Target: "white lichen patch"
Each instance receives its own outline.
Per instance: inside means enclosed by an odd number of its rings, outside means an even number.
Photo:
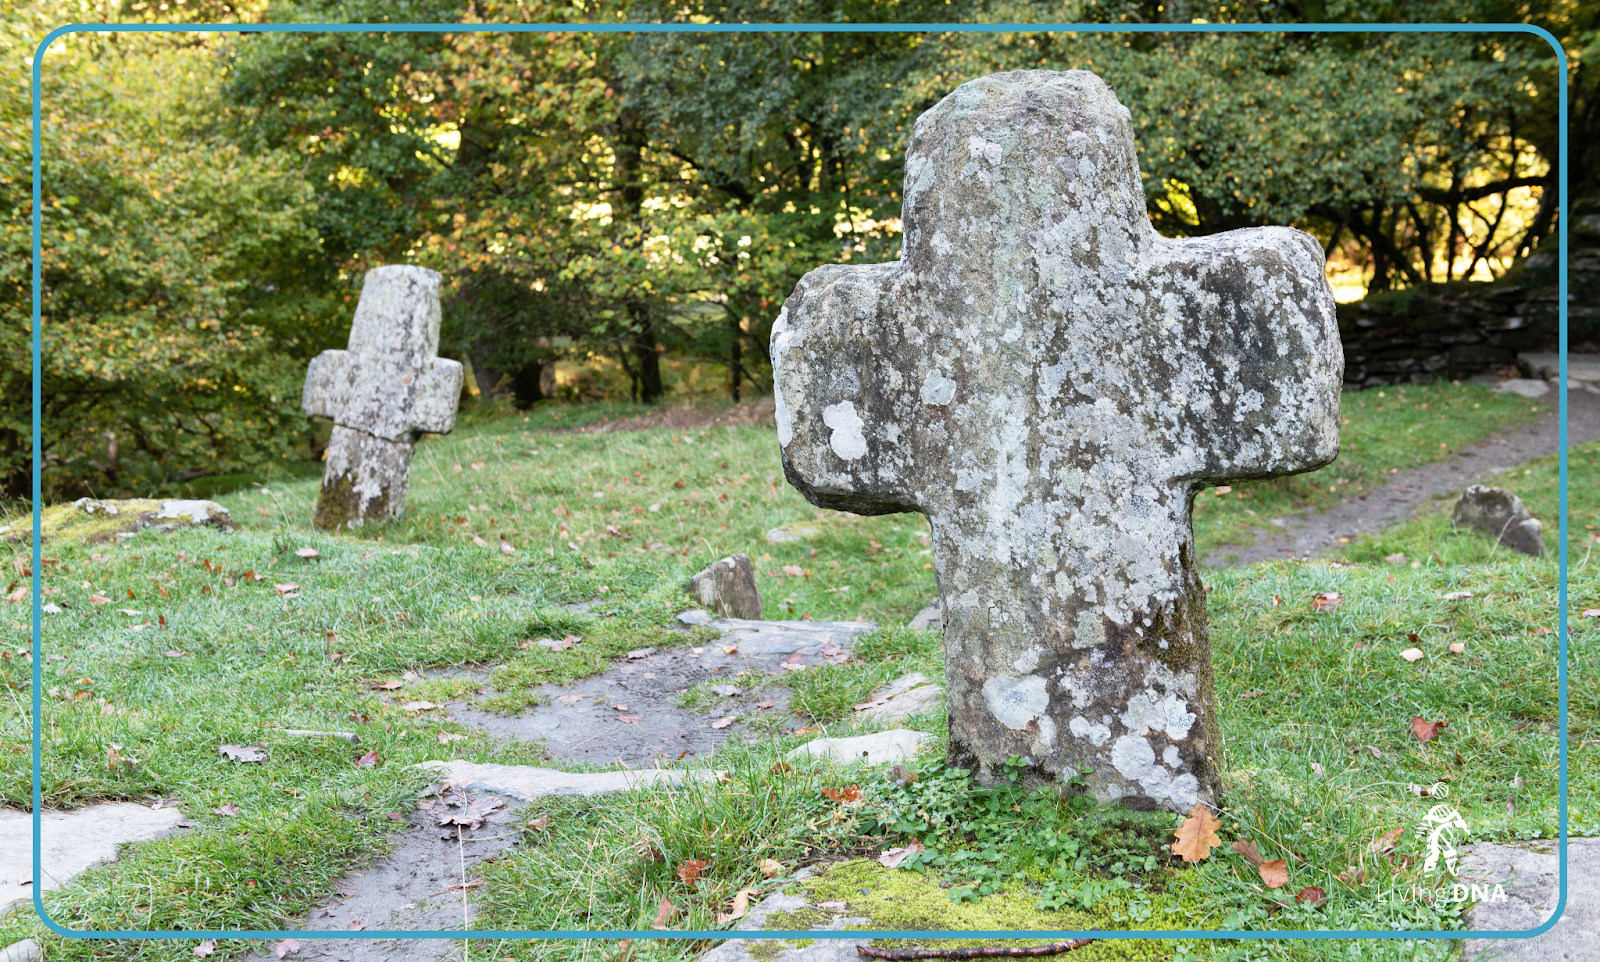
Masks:
[[[826,426],[832,429],[830,445],[835,454],[846,461],[864,457],[869,451],[862,431],[864,424],[851,401],[842,401],[823,409],[823,420]]]
[[[1033,720],[1044,714],[1049,703],[1045,679],[1032,675],[1021,677],[997,677],[986,682],[982,688],[985,701],[991,714],[1004,725],[1015,730],[1022,730]]]
[[[1111,734],[1110,728],[1105,724],[1092,723],[1080,715],[1072,718],[1069,723],[1069,730],[1072,735],[1084,739],[1096,747],[1100,747],[1110,740]]]

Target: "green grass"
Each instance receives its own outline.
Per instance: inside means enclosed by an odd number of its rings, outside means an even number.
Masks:
[[[1194,504],[1194,528],[1197,550],[1202,558],[1227,546],[1247,545],[1276,530],[1269,522],[1308,510],[1324,511],[1338,504],[1341,499],[1367,494],[1386,484],[1388,475],[1438,461],[1485,438],[1491,431],[1531,420],[1551,406],[1508,394],[1497,394],[1480,385],[1439,383],[1345,393],[1342,397],[1343,426],[1338,460],[1314,472],[1266,481],[1235,484],[1225,495],[1210,490],[1196,497]]]
[[[915,514],[865,518],[812,508],[782,481],[773,433],[759,427],[583,436],[543,431],[635,409],[542,405],[526,416],[480,411],[451,435],[419,444],[406,519],[340,538],[308,530],[316,481],[283,479],[223,496],[242,532],[143,534],[117,546],[47,546],[46,599],[66,609],[45,619],[45,800],[65,807],[96,799],[174,798],[196,828],[179,838],[140,845],[51,899],[58,918],[79,928],[273,927],[298,917],[359,854],[381,851],[390,813],[412,803],[421,780],[408,766],[428,758],[542,763],[540,745],[496,749],[482,735],[440,746],[435,732],[466,730],[409,715],[371,685],[431,666],[501,665],[490,710],[513,712],[533,701],[532,687],[591,674],[628,649],[690,640],[667,629],[689,574],[729,552],[750,553],[769,616],[902,623],[934,595],[925,521]],[[1419,928],[1458,924],[1452,912],[1391,898],[1418,881],[1418,867],[1377,862],[1365,848],[1374,836],[1427,811],[1408,786],[1446,782],[1478,838],[1528,837],[1553,831],[1553,635],[1554,562],[1512,557],[1432,516],[1350,547],[1339,562],[1269,564],[1207,575],[1227,765],[1226,839],[1247,838],[1291,862],[1291,888],[1317,884],[1330,894],[1324,908],[1275,911],[1249,867],[1223,849],[1196,870],[1163,864],[1087,910],[1107,928],[1176,912],[1200,926]],[[880,773],[777,765],[781,753],[812,735],[774,735],[770,742],[724,745],[712,762],[735,773],[728,783],[593,802],[556,799],[529,809],[552,818],[518,853],[490,866],[482,926],[647,928],[664,896],[681,905],[677,926],[709,927],[731,893],[761,880],[764,857],[786,864],[867,854],[907,837],[881,814],[906,800]],[[1404,400],[1347,394],[1344,459],[1322,473],[1240,489],[1249,497],[1197,502],[1197,534],[1215,545],[1269,505],[1327,504],[1326,481],[1346,477],[1352,489],[1475,440],[1531,405],[1469,387],[1405,388]],[[853,703],[905,671],[943,674],[937,634],[895,628],[863,637],[856,663],[787,675],[795,707],[826,733],[854,733]],[[943,813],[942,850],[955,861],[924,867],[954,887],[982,886],[988,852],[1012,852],[1020,838],[1072,837],[1082,811],[1032,811],[1003,838],[979,832],[994,797],[958,785],[924,810]],[[0,606],[6,708],[0,710],[0,800],[28,804],[31,682],[26,605]],[[1573,619],[1573,830],[1600,833],[1595,620]],[[1167,945],[1176,958],[1444,958],[1445,945],[1294,943]],[[37,936],[61,959],[190,958],[187,943],[62,941],[23,915],[0,921],[0,943]],[[1574,538],[1600,525],[1600,472],[1593,447],[1573,456]],[[582,942],[484,944],[480,950],[514,958],[614,958],[614,948]],[[1513,485],[1554,530],[1553,477],[1540,463]],[[1579,565],[1586,543],[1574,545],[1572,597],[1576,609],[1600,606],[1596,563]],[[396,693],[403,700],[477,695],[465,682],[415,680]],[[284,727],[357,731],[361,747],[288,739]],[[268,763],[244,766],[217,757],[217,744],[266,744]],[[1420,746],[1406,728],[1413,714],[1452,722],[1436,742]],[[684,858],[710,858],[708,880],[691,890],[674,873]],[[855,784],[867,795],[861,807],[843,809],[818,790]],[[584,643],[560,654],[518,641],[568,632]],[[683,958],[684,943],[636,943],[636,958]],[[1099,879],[1114,863],[1069,868],[1058,889]],[[1334,880],[1350,864],[1364,864],[1378,880],[1354,889]],[[1312,614],[1310,596],[1335,589],[1347,599],[1335,613]],[[779,525],[810,529],[805,540],[767,545],[764,534]],[[7,581],[24,582],[25,552],[5,545]],[[1036,895],[1054,878],[1043,868],[1014,885]],[[929,759],[918,765],[927,785],[947,775]],[[229,801],[245,811],[235,819],[205,814]],[[375,769],[352,764],[369,747],[384,759]],[[1414,643],[1427,655],[1412,665],[1396,654]],[[1418,567],[1381,562],[1399,549]],[[916,722],[942,733],[938,711]],[[560,606],[594,599],[590,615]]]

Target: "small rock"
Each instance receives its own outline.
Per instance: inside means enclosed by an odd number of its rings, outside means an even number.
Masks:
[[[758,620],[762,617],[763,603],[755,582],[755,574],[749,558],[743,554],[736,554],[717,561],[693,577],[686,589],[701,607],[722,617]]]
[[[70,543],[95,544],[131,537],[146,528],[166,533],[181,527],[208,526],[229,534],[235,530],[227,510],[215,502],[207,500],[150,499],[102,500],[85,497],[68,504],[59,504],[45,508],[41,516],[41,536],[43,540]],[[31,525],[12,524],[0,534],[0,540],[17,541],[31,538]]]
[[[588,796],[620,792],[658,785],[674,786],[693,781],[714,781],[727,773],[706,769],[684,769],[676,770],[654,769],[589,773],[572,773],[531,766],[512,766],[488,763],[480,764],[458,761],[431,761],[418,764],[417,768],[443,773],[445,782],[467,790],[492,792],[525,801],[548,795],[569,795]]]
[[[924,741],[930,737],[927,733],[903,729],[897,729],[859,737],[815,739],[788,752],[786,757],[792,759],[808,757],[827,759],[843,762],[858,762],[873,766],[906,762],[913,758]]]
[[[43,962],[44,955],[41,947],[35,940],[27,939],[7,946],[4,950],[0,950],[0,962]]]
[[[159,837],[179,826],[184,817],[178,808],[155,809],[132,803],[104,803],[68,811],[45,811],[42,822],[44,890],[56,889],[95,863],[116,860],[120,844]],[[0,811],[0,868],[13,869],[0,878],[0,917],[21,904],[32,903],[33,884],[24,884],[32,874],[32,814],[8,809]]]
[[[1543,397],[1549,393],[1551,389],[1549,383],[1542,379],[1522,378],[1509,378],[1496,385],[1492,390],[1497,393],[1510,393],[1531,399]]]
[[[935,703],[944,690],[942,686],[934,684],[922,673],[911,673],[872,693],[868,701],[855,706],[856,711],[863,717],[875,719],[884,723],[899,722],[926,710]]]
[[[1499,543],[1521,553],[1537,557],[1544,555],[1542,523],[1532,516],[1517,496],[1502,488],[1477,485],[1469,486],[1454,508],[1452,519],[1454,524],[1476,527],[1497,538]]]
[[[941,599],[936,598],[929,604],[915,615],[906,626],[912,629],[942,628],[942,614]]]
[[[772,544],[809,540],[818,536],[820,531],[817,527],[811,524],[798,522],[792,522],[769,530],[765,539]]]

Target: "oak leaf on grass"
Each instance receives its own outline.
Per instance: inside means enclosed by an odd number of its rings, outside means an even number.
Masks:
[[[679,865],[676,872],[681,881],[693,887],[697,885],[697,880],[710,864],[710,860],[689,859]]]
[[[1257,866],[1259,875],[1269,889],[1279,889],[1288,883],[1288,876],[1286,859],[1281,858],[1268,861],[1263,861]]]
[[[1420,715],[1415,717],[1411,720],[1410,727],[1419,742],[1426,743],[1437,736],[1438,731],[1449,726],[1448,720],[1427,721]]]
[[[1169,848],[1186,862],[1195,863],[1209,858],[1210,850],[1223,844],[1215,832],[1222,824],[1202,805],[1197,805],[1174,832],[1176,840]]]

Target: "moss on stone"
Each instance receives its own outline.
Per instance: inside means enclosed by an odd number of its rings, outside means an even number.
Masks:
[[[1188,915],[1173,897],[1137,891],[1110,898],[1088,911],[1074,910],[1047,911],[1036,908],[1038,893],[1015,884],[999,894],[964,903],[952,902],[935,877],[913,871],[887,869],[872,860],[862,859],[835,864],[830,870],[798,884],[798,890],[810,903],[844,902],[844,910],[775,912],[765,920],[766,930],[796,930],[828,923],[835,914],[868,918],[870,923],[846,925],[845,930],[998,931],[1077,931],[1093,929],[1185,929],[1191,927]],[[1074,962],[1141,962],[1170,958],[1172,946],[1162,941],[1100,941],[1073,954]],[[935,944],[924,940],[875,940],[872,944],[883,947],[924,947]],[[1147,903],[1148,915],[1142,920],[1128,921],[1130,898]],[[938,947],[958,947],[996,944],[993,940],[938,940]],[[1051,939],[1016,940],[1019,945],[1043,944]]]
[[[198,522],[188,515],[172,518],[158,518],[163,501],[155,499],[125,499],[92,503],[98,507],[91,513],[73,502],[46,506],[41,513],[41,537],[43,542],[67,545],[99,544],[111,541],[119,534],[130,534],[151,526],[193,526]],[[24,515],[12,522],[0,536],[6,542],[23,543],[31,540],[32,530],[31,519]],[[105,509],[104,504],[116,508],[115,515]]]

